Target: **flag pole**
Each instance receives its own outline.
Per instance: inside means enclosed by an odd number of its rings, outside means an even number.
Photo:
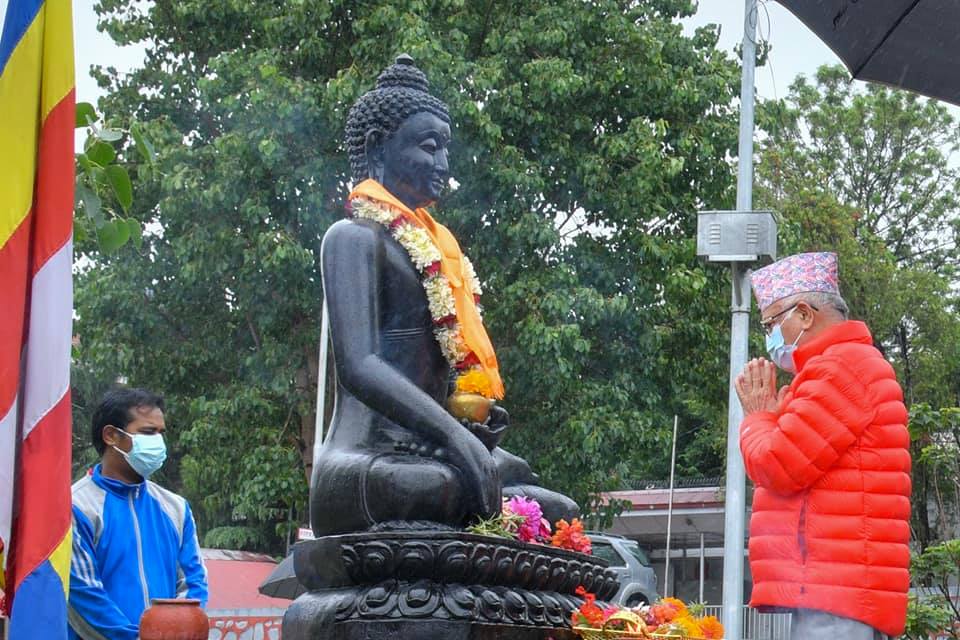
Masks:
[[[669,573],[671,546],[672,522],[675,472],[676,451],[678,424],[678,417],[675,413],[674,419],[671,462],[669,492],[667,522],[666,557],[665,562],[664,585],[664,596],[670,596]]]

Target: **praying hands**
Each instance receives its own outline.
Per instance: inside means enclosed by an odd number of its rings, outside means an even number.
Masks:
[[[762,358],[755,358],[747,363],[742,371],[735,380],[735,387],[745,415],[761,411],[777,413],[779,402],[787,391],[788,387],[784,386],[778,393],[776,383],[776,366],[771,362]]]

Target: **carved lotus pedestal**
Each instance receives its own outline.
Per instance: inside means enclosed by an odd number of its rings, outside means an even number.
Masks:
[[[287,640],[574,640],[569,624],[571,613],[583,601],[573,594],[580,584],[603,600],[613,596],[619,587],[615,573],[607,568],[606,563],[586,555],[549,547],[453,531],[407,531],[352,534],[326,537],[298,544],[293,553],[297,577],[308,590],[291,605],[284,616],[282,636]]]

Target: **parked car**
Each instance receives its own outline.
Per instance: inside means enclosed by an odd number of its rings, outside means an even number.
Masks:
[[[617,572],[620,583],[620,589],[612,600],[613,604],[629,607],[655,602],[658,598],[656,575],[645,552],[639,547],[636,541],[616,535],[597,533],[588,533],[592,546],[592,555],[607,561],[612,569]]]

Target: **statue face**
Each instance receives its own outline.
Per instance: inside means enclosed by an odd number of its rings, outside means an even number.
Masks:
[[[405,119],[392,137],[382,145],[382,185],[410,208],[425,206],[437,200],[443,188],[447,185],[449,173],[448,160],[448,147],[451,134],[449,125],[431,112],[420,112]]]

